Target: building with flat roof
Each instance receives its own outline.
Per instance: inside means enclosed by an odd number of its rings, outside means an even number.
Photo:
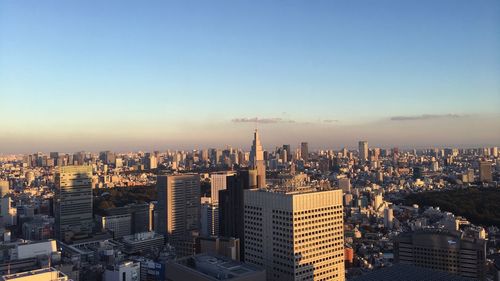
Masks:
[[[210,175],[211,191],[211,203],[214,204],[218,204],[219,200],[219,191],[221,190],[225,190],[227,187],[227,177],[235,174],[235,172],[229,171],[222,171],[224,172],[219,172],[213,173]]]
[[[270,190],[256,189],[244,191],[244,258],[245,262],[264,267],[266,271],[268,281],[303,280],[332,280],[339,281],[344,280],[344,252],[343,195],[342,190],[317,191],[314,187],[303,186],[297,187],[286,186]]]
[[[208,253],[227,257],[240,262],[241,257],[240,256],[240,241],[238,238],[230,237],[198,237],[197,240],[197,248],[196,246],[197,253]]]
[[[451,274],[446,272],[424,268],[414,266],[405,264],[395,264],[395,265],[377,270],[375,270],[365,275],[357,277],[349,280],[354,281],[402,281],[400,280],[409,281],[471,281],[475,280]]]
[[[197,174],[184,174],[180,175],[159,175],[157,178],[158,202],[158,232],[164,235],[168,242],[176,248],[176,252],[179,257],[191,255],[195,253],[194,237],[198,235],[200,230],[200,191],[200,176]]]
[[[105,216],[96,215],[96,221],[102,230],[107,230],[112,232],[114,239],[118,239],[132,234],[132,218],[130,214],[123,214],[125,215]]]
[[[166,281],[183,281],[187,280],[192,281],[266,281],[265,269],[252,265],[235,261],[225,257],[207,254],[200,254],[194,256],[168,262],[166,266]]]
[[[140,266],[142,265],[138,262],[126,261],[121,263],[110,266],[107,267],[103,275],[103,281],[140,281],[141,273]]]
[[[62,241],[67,241],[72,240],[74,236],[86,237],[92,233],[93,219],[93,202],[91,181],[92,179],[92,166],[64,166],[59,168],[55,176],[56,189],[55,194],[55,229],[56,238]]]
[[[29,271],[6,275],[3,275],[0,279],[2,281],[67,281],[68,277],[63,273],[51,267],[50,268],[46,268]]]
[[[128,254],[135,254],[140,253],[145,251],[149,251],[152,249],[161,249],[164,244],[165,238],[163,235],[153,232],[146,232],[142,233],[138,233],[133,235],[124,236],[122,242],[124,245],[124,252]]]
[[[458,231],[451,231],[443,229],[424,229],[413,232],[405,233],[398,236],[395,241],[394,246],[395,259],[396,263],[407,264],[431,269],[444,271],[467,278],[484,280],[486,260],[486,240],[464,237],[462,232]]]
[[[479,164],[479,178],[480,182],[492,182],[493,178],[492,177],[492,162],[486,161],[480,161]]]
[[[103,217],[113,216],[117,216],[130,215],[131,219],[131,234],[152,231],[153,229],[153,215],[154,203],[133,203],[125,206],[99,210],[99,215]]]

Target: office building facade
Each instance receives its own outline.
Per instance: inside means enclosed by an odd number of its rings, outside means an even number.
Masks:
[[[92,233],[93,221],[93,202],[91,182],[92,178],[92,166],[63,166],[58,169],[55,178],[56,187],[55,198],[55,235],[59,240],[66,241],[78,236],[85,237]]]
[[[178,256],[190,255],[194,253],[194,237],[199,235],[200,227],[200,177],[196,174],[185,174],[181,175],[160,175],[157,179],[158,201],[158,231],[166,236],[167,241],[175,247]]]
[[[267,273],[267,280],[271,281],[292,280],[344,280],[344,243],[342,190],[318,191],[306,189],[302,191],[278,191],[244,190],[244,254],[245,262],[264,267]]]
[[[480,280],[484,280],[486,256],[486,241],[481,239],[465,238],[460,231],[452,231],[441,229],[425,229],[418,231],[400,234],[396,239],[394,246],[395,260],[397,263],[413,265],[438,270],[445,271],[462,277]]]

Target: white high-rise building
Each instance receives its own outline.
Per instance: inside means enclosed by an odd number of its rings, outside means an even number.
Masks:
[[[15,225],[16,221],[17,209],[12,207],[12,198],[8,195],[10,186],[9,181],[4,181],[0,180],[0,226],[8,226]]]
[[[218,173],[213,173],[210,175],[211,189],[211,202],[214,204],[218,204],[219,200],[219,191],[221,190],[225,190],[227,187],[227,177],[236,174],[233,172],[216,172]]]
[[[107,267],[103,275],[105,281],[140,281],[140,275],[141,271],[139,262],[126,261],[120,264],[117,264],[112,267]]]
[[[344,240],[342,190],[318,191],[305,187],[295,191],[254,189],[244,191],[244,250],[245,262],[263,267],[265,267],[268,281],[301,280],[345,280],[344,273]]]
[[[252,146],[250,156],[250,162],[253,169],[257,170],[258,183],[258,187],[261,188],[266,186],[266,165],[265,163],[263,149],[260,140],[258,130],[255,130],[254,135],[253,145]]]

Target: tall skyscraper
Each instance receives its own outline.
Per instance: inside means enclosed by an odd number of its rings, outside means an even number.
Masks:
[[[0,180],[0,197],[4,197],[5,196],[9,193],[10,187],[9,181],[4,180]]]
[[[368,142],[366,141],[359,141],[359,160],[362,162],[366,162],[368,159],[369,150],[368,147]]]
[[[491,150],[491,156],[496,157],[494,158],[498,157],[499,153],[498,155],[498,147],[492,147]]]
[[[342,190],[316,191],[309,189],[289,192],[278,190],[268,191],[255,189],[244,191],[244,252],[245,262],[264,267],[269,281],[294,280],[345,280],[344,273],[344,242]]]
[[[292,155],[291,146],[288,144],[284,144],[282,147],[285,152],[286,150],[286,155],[287,161],[292,161]]]
[[[218,204],[219,198],[219,191],[227,188],[227,177],[234,174],[234,172],[216,172],[218,173],[213,173],[210,175],[211,191],[211,203],[214,204]]]
[[[492,182],[492,162],[486,161],[480,161],[479,166],[479,171],[480,181],[483,182]]]
[[[300,156],[306,163],[309,159],[309,155],[308,144],[307,142],[303,142],[301,143],[300,152]]]
[[[184,174],[182,175],[159,175],[157,178],[158,204],[158,232],[165,235],[168,242],[176,248],[176,252],[179,257],[194,254],[194,237],[199,234],[200,226],[200,176],[196,174]]]
[[[9,226],[16,224],[17,209],[12,207],[12,200],[9,195],[10,185],[9,181],[0,180],[0,225],[4,226],[5,225]]]
[[[262,188],[266,186],[266,166],[264,158],[264,154],[262,146],[260,140],[258,130],[255,130],[253,143],[251,149],[250,160],[252,169],[256,170],[257,174],[258,188]]]
[[[64,166],[58,168],[55,177],[56,188],[55,197],[55,234],[58,239],[64,241],[69,241],[74,238],[85,237],[92,233],[93,219],[93,203],[92,188],[91,184],[92,180],[92,166]]]
[[[200,234],[205,237],[218,236],[219,232],[219,209],[218,204],[205,203],[201,205],[201,229]]]
[[[240,239],[240,251],[243,258],[244,250],[244,205],[243,196],[244,190],[257,188],[257,174],[256,170],[241,170],[236,175],[228,176],[227,181],[227,189],[219,191],[219,235],[223,237],[234,237]]]
[[[387,228],[392,229],[393,226],[394,214],[392,207],[389,207],[384,209],[384,226]]]

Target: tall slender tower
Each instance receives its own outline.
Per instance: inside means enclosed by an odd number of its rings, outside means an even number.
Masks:
[[[309,158],[308,142],[302,142],[301,144],[300,153],[300,157],[306,162],[308,162]]]
[[[359,141],[359,154],[358,156],[360,161],[362,162],[366,162],[368,159],[368,150],[369,152],[368,143],[367,141]]]
[[[250,156],[250,160],[252,168],[253,169],[257,170],[257,184],[258,188],[266,187],[266,168],[263,151],[259,136],[257,128],[254,133],[254,138],[251,150]]]

